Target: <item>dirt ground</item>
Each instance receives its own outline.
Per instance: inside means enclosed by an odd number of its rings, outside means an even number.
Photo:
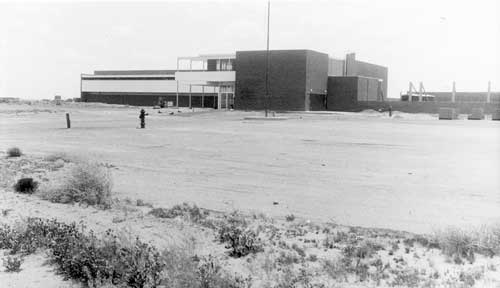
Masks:
[[[353,113],[307,113],[285,114],[286,121],[267,121],[243,120],[244,116],[259,115],[257,112],[227,111],[200,111],[169,114],[166,109],[161,112],[148,108],[147,129],[139,129],[139,108],[107,105],[85,105],[76,103],[61,106],[0,104],[0,150],[4,151],[11,146],[19,146],[26,154],[43,155],[55,152],[75,154],[112,164],[116,196],[145,200],[159,206],[169,206],[187,201],[209,209],[228,211],[234,210],[255,211],[278,217],[293,213],[301,218],[336,222],[347,225],[388,228],[416,232],[427,232],[450,225],[461,226],[486,224],[500,219],[500,121],[439,121],[435,115],[395,113],[392,118],[377,112]],[[72,129],[65,129],[65,111],[71,113]]]

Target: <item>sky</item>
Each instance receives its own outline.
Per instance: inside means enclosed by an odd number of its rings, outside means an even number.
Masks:
[[[267,0],[239,1],[89,2],[64,1],[54,2],[4,2],[0,1],[0,97],[18,97],[28,99],[52,99],[56,94],[66,98],[80,97],[80,73],[91,73],[95,70],[138,69],[175,69],[177,56],[195,56],[199,54],[230,53],[240,50],[264,50],[266,46],[266,26]],[[270,49],[309,49],[326,53],[335,58],[344,58],[346,53],[356,52],[356,59],[386,66],[389,70],[389,97],[399,97],[399,92],[408,90],[408,82],[423,82],[426,91],[450,91],[454,80],[458,91],[486,91],[488,81],[492,81],[492,90],[500,91],[500,0],[421,0],[417,1],[389,0],[273,1],[271,2]]]

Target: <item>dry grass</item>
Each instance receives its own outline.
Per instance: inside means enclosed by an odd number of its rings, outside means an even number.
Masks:
[[[434,233],[435,241],[443,252],[446,255],[453,258],[456,263],[461,263],[462,257],[472,263],[475,258],[474,253],[477,253],[490,256],[500,255],[500,224],[496,224],[473,229],[449,228],[444,230],[438,231]]]
[[[50,187],[45,187],[41,189],[39,195],[44,199],[58,203],[85,203],[89,205],[95,205],[104,208],[109,208],[112,200],[111,196],[112,190],[112,176],[108,169],[101,166],[95,163],[87,162],[79,162],[71,169],[62,182],[62,184]]]
[[[53,153],[44,157],[44,160],[50,162],[55,162],[59,160],[63,160],[62,161],[67,163],[72,162],[76,162],[77,160],[78,159],[74,156],[72,156],[64,152],[55,152],[57,153]]]

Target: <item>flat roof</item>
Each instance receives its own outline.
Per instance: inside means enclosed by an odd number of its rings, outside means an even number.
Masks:
[[[134,75],[132,76],[144,75],[148,76],[155,75],[174,75],[177,70],[95,70],[93,75]]]
[[[232,53],[228,54],[201,54],[197,56],[185,56],[177,57],[178,60],[202,60],[221,59],[233,59],[237,56],[236,55],[235,53]]]

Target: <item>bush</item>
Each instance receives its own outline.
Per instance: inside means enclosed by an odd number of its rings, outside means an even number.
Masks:
[[[451,228],[441,232],[436,235],[438,240],[439,246],[444,254],[454,259],[455,263],[462,263],[462,258],[467,259],[471,263],[473,263],[475,259],[474,253],[477,248],[477,244],[478,240],[473,234],[473,233],[458,229]]]
[[[22,154],[21,150],[17,147],[12,147],[7,150],[7,156],[10,157],[20,157]]]
[[[251,253],[255,253],[260,252],[263,250],[259,240],[255,232],[247,228],[243,228],[235,225],[231,223],[225,223],[220,227],[219,232],[219,241],[226,244],[226,248],[230,249],[229,254],[231,256],[237,258],[243,257]]]
[[[287,222],[291,222],[295,220],[295,215],[293,214],[288,214],[290,215],[286,215],[285,218]]]
[[[224,272],[213,257],[204,258],[192,257],[183,249],[179,247],[161,253],[154,247],[137,239],[133,241],[118,237],[110,230],[106,231],[104,237],[98,238],[91,230],[87,231],[84,226],[79,226],[75,223],[67,224],[53,220],[37,218],[28,218],[24,226],[17,228],[4,225],[0,227],[0,249],[10,249],[12,253],[20,252],[26,254],[33,253],[37,248],[48,249],[50,259],[62,275],[81,282],[90,287],[101,287],[104,283],[114,285],[118,287],[157,287],[162,285],[168,287],[192,287],[196,288],[225,287],[230,288],[249,287],[250,278],[243,279],[237,276],[233,277]]]
[[[51,162],[55,162],[60,160],[67,163],[74,161],[75,159],[74,157],[67,154],[63,152],[55,152],[57,153],[53,153],[45,157],[44,158],[45,161]]]
[[[38,248],[49,249],[52,262],[57,266],[59,271],[64,275],[93,287],[97,286],[101,283],[106,282],[134,287],[153,287],[159,285],[161,281],[161,274],[165,265],[161,258],[161,254],[153,247],[136,239],[135,243],[129,243],[119,240],[112,232],[108,230],[104,239],[97,238],[91,230],[87,235],[84,226],[80,228],[74,223],[68,225],[57,221],[37,218],[28,218],[25,229],[16,230],[6,226],[0,227],[0,249],[11,249],[11,253],[18,252],[29,254],[34,252]]]
[[[17,181],[17,182],[13,187],[16,192],[23,193],[27,193],[29,194],[34,193],[38,186],[38,182],[33,180],[33,178],[22,178]]]
[[[297,252],[298,253],[300,257],[304,258],[306,255],[304,249],[299,247],[298,246],[296,243],[294,243],[291,248]]]
[[[176,205],[171,208],[154,208],[148,213],[159,218],[175,218],[181,216],[187,217],[190,220],[197,223],[205,219],[209,215],[208,211],[201,209],[195,205],[192,206],[187,203],[183,203],[182,205]]]
[[[61,186],[46,189],[39,194],[43,198],[58,203],[85,203],[89,205],[96,205],[105,208],[109,208],[111,204],[112,180],[110,172],[97,164],[93,163],[82,162],[73,167],[68,176]]]
[[[3,260],[3,265],[5,268],[5,272],[17,272],[21,271],[20,267],[23,261],[21,257],[17,256],[8,256],[4,259]]]

